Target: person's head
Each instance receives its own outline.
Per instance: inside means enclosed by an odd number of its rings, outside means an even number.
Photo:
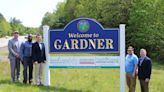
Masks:
[[[29,42],[32,42],[32,34],[28,34],[27,39]]]
[[[146,49],[142,49],[144,48],[140,49],[140,55],[141,57],[145,57],[147,54],[147,53]]]
[[[19,32],[18,31],[14,31],[13,33],[13,37],[16,39],[18,39],[19,35]]]
[[[127,52],[130,56],[131,55],[134,53],[134,48],[131,46],[129,46],[127,50]]]
[[[37,42],[41,42],[42,40],[42,38],[41,34],[37,33],[36,36],[36,40]]]

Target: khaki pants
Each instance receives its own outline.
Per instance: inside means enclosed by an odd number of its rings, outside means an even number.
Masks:
[[[145,82],[145,80],[140,80],[141,92],[149,92],[149,87],[148,86],[149,82]]]
[[[35,79],[36,85],[38,85],[42,84],[42,76],[44,63],[39,63],[35,64]]]
[[[133,74],[126,74],[126,79],[127,85],[129,89],[129,92],[135,92],[136,84],[136,76],[135,78],[131,75]]]

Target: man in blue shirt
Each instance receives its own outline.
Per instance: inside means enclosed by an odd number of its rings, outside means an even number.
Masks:
[[[29,80],[29,84],[33,83],[32,82],[32,73],[33,69],[32,54],[32,35],[30,34],[28,34],[27,41],[26,40],[23,44],[22,42],[20,50],[21,55],[21,59],[23,63],[24,70],[23,71],[23,79],[24,77],[23,83],[25,83],[26,85],[27,81],[27,69],[29,66],[29,78],[28,76]]]
[[[126,80],[129,90],[129,92],[135,92],[136,82],[136,75],[138,62],[138,58],[134,53],[134,48],[131,46],[129,46],[127,52],[128,53],[126,57],[125,66],[126,76]]]

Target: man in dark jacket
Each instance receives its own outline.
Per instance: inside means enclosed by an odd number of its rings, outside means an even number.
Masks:
[[[42,36],[40,34],[36,34],[36,41],[37,42],[33,43],[32,48],[32,57],[35,67],[35,79],[36,85],[43,85],[41,79],[42,81],[42,74],[44,63],[46,59],[45,52],[45,47],[43,43],[41,42],[42,40]]]
[[[149,92],[149,83],[151,76],[152,66],[152,62],[150,58],[146,56],[147,54],[146,50],[145,49],[141,49],[140,52],[140,56],[142,57],[139,58],[138,69],[138,76],[140,83],[141,88],[141,92]]]

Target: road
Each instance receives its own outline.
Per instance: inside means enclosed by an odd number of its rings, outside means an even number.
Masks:
[[[5,38],[0,38],[0,47],[3,47],[7,46],[8,42],[12,37],[3,37]],[[25,41],[25,36],[21,36],[18,38],[22,41]]]

